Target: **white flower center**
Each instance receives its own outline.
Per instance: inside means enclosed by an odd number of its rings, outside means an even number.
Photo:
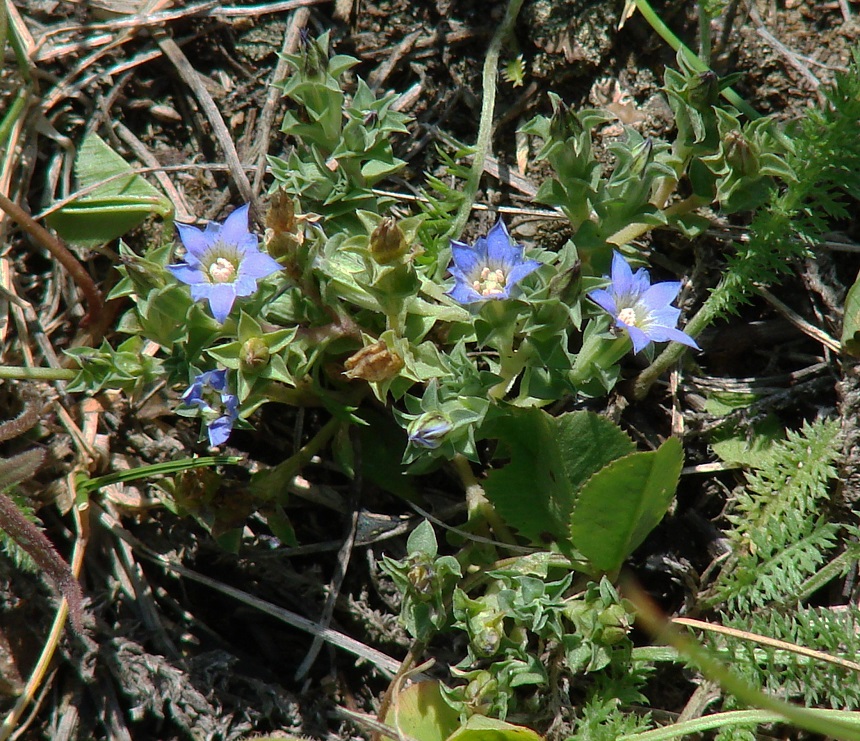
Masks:
[[[635,310],[631,306],[620,310],[616,319],[628,326],[637,326],[637,316]]]
[[[212,283],[225,283],[230,282],[234,279],[236,272],[236,266],[230,261],[223,257],[217,257],[210,265],[208,269],[209,276]]]
[[[503,294],[507,281],[507,277],[502,269],[491,270],[489,267],[485,266],[480,273],[480,278],[472,283],[473,289],[482,296],[487,297],[497,296]]]

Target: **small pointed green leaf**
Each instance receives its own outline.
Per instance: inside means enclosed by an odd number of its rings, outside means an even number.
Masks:
[[[48,217],[48,222],[64,239],[79,245],[89,246],[108,242],[141,224],[152,212],[168,218],[174,211],[169,200],[139,175],[133,173],[129,164],[95,133],[90,133],[83,141],[75,162],[75,173],[80,189],[95,188]]]
[[[580,492],[571,518],[570,535],[574,545],[595,567],[608,572],[615,571],[663,518],[674,496],[683,463],[683,449],[677,438],[669,438],[657,451],[632,454],[614,461],[590,478]]]

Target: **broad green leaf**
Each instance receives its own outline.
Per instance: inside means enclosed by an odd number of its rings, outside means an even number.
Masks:
[[[568,541],[570,517],[578,491],[589,478],[611,461],[634,451],[634,445],[626,434],[610,421],[590,412],[574,412],[554,417],[539,409],[511,409],[505,417],[495,421],[485,430],[488,436],[499,439],[510,454],[510,462],[504,467],[491,473],[484,484],[486,495],[506,522],[536,543],[545,542],[547,534],[556,540]]]
[[[424,681],[412,685],[397,695],[385,718],[385,723],[403,734],[420,741],[445,741],[458,726],[458,713],[444,699],[440,690],[438,681]]]
[[[67,241],[83,246],[102,244],[120,236],[142,223],[152,212],[168,218],[174,211],[169,200],[139,175],[133,173],[129,164],[95,133],[90,133],[84,139],[75,162],[75,173],[79,189],[95,188],[48,217],[48,223]]]
[[[843,327],[841,342],[845,351],[855,357],[860,357],[860,275],[849,291],[845,301]]]
[[[466,724],[449,736],[447,741],[543,741],[543,737],[529,728],[512,724],[500,720],[478,715],[474,715],[467,720]]]
[[[776,415],[770,414],[763,420],[753,425],[748,429],[735,425],[714,430],[710,444],[715,454],[724,462],[735,463],[754,468],[761,468],[772,459],[774,443],[785,436],[785,426]]]
[[[615,571],[663,518],[674,496],[683,463],[683,449],[677,438],[669,438],[658,450],[632,454],[614,461],[590,478],[581,491],[571,517],[570,536],[574,546],[596,567],[607,572]]]

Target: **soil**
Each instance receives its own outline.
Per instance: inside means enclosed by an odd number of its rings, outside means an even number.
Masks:
[[[27,439],[3,443],[4,456],[37,444],[50,458],[25,489],[56,548],[69,560],[81,527],[88,528],[83,583],[88,602],[85,633],[66,631],[18,739],[243,739],[259,733],[331,739],[367,738],[368,731],[347,718],[348,710],[374,716],[389,680],[375,665],[325,643],[307,672],[297,677],[313,638],[277,612],[278,608],[316,623],[346,555],[343,542],[356,517],[358,531],[329,626],[399,661],[411,645],[397,618],[399,596],[377,567],[383,556],[402,557],[408,532],[421,519],[414,509],[368,482],[349,481],[322,458],[302,470],[309,487],[294,490],[289,513],[299,546],[287,547],[266,527],[265,505],[252,499],[247,486],[251,472],[286,458],[326,421],[318,412],[260,411],[251,430],[235,432],[224,452],[242,456],[244,463],[219,483],[203,472],[181,483],[185,513],[170,512],[151,483],[106,488],[85,511],[77,510],[67,477],[82,466],[91,475],[207,452],[193,425],[171,413],[176,393],[164,388],[136,409],[116,394],[103,394],[91,408],[55,384],[36,384],[45,410]],[[2,171],[1,190],[36,214],[67,193],[72,149],[88,130],[98,130],[127,160],[151,167],[225,161],[204,111],[156,42],[163,32],[177,41],[217,104],[253,184],[264,154],[283,155],[286,144],[278,130],[287,102],[266,106],[283,42],[302,11],[311,34],[331,30],[334,49],[361,59],[355,72],[380,90],[409,93],[410,134],[394,142],[409,168],[387,187],[409,193],[429,173],[442,176],[434,131],[468,145],[475,142],[481,105],[481,72],[487,45],[504,13],[504,4],[471,0],[407,0],[246,5],[201,4],[197,14],[175,3],[175,15],[154,26],[120,22],[145,4],[124,0],[76,3],[53,0],[17,0],[19,18],[33,37],[34,86],[41,94]],[[623,3],[592,0],[526,0],[502,62],[522,56],[526,71],[520,87],[500,79],[493,153],[502,170],[525,178],[484,176],[479,203],[534,208],[532,195],[547,173],[531,151],[521,172],[516,130],[535,114],[551,112],[547,92],[555,92],[573,108],[604,107],[645,134],[670,135],[671,115],[660,90],[664,66],[674,64],[674,54],[637,13],[620,25]],[[734,87],[755,109],[787,121],[800,117],[837,70],[846,68],[860,33],[860,2],[768,2],[730,3],[713,23],[715,72],[743,74]],[[83,309],[67,276],[41,252],[34,252],[8,219],[2,222],[4,284],[30,305],[30,315],[0,297],[4,365],[61,352],[84,340]],[[685,476],[674,511],[636,554],[631,565],[667,613],[682,610],[698,577],[720,552],[719,518],[736,473]],[[798,372],[822,358],[822,347],[795,329],[761,298],[703,336],[702,375],[727,379]],[[58,602],[52,586],[0,556],[0,709],[11,710],[43,649]],[[860,385],[855,367],[829,356],[817,383],[773,402],[787,428],[835,409],[843,414],[846,451],[842,496],[849,505],[860,499],[856,424]],[[841,301],[860,267],[856,254],[826,251],[774,292],[797,313],[838,338]],[[167,170],[192,216],[219,220],[242,200],[224,169]],[[688,305],[698,304],[717,281],[723,242],[705,237],[693,245],[673,233],[657,233],[653,247],[668,260],[698,267]],[[671,417],[660,393],[619,413],[623,424],[644,447],[668,431]],[[454,524],[463,520],[459,486],[441,473],[421,503]],[[677,670],[649,689],[652,707],[677,714],[692,692],[687,678]],[[655,10],[694,49],[697,25],[695,2],[660,2]],[[115,280],[116,244],[80,254],[105,292]],[[562,242],[567,236],[556,223],[521,218],[511,228],[520,241]],[[0,111],[8,110],[22,81],[8,52],[0,80]],[[22,409],[22,384],[2,381],[0,417],[11,418]],[[705,436],[691,428],[686,443],[688,465],[713,461]],[[164,237],[153,220],[126,237],[135,249]],[[242,548],[234,555],[217,538],[243,526]],[[439,677],[457,646],[433,646]],[[603,147],[621,132],[617,122],[600,130],[597,145]],[[466,236],[486,232],[492,216],[473,218]],[[860,237],[855,221],[839,225],[844,242]],[[263,176],[256,191],[262,201],[271,179]]]

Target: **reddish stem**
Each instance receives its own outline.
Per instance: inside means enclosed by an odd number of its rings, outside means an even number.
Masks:
[[[104,303],[101,292],[84,267],[62,242],[40,225],[26,212],[17,204],[12,201],[0,191],[0,207],[28,234],[39,244],[43,247],[66,269],[85,295],[88,311],[81,324],[85,324],[98,319],[102,312]]]

